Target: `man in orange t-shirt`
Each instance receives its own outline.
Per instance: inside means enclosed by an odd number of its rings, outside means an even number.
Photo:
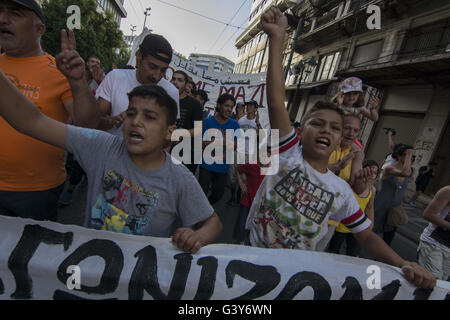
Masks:
[[[40,39],[45,30],[45,18],[39,5],[33,0],[0,0],[0,45],[5,53],[0,56],[0,70],[15,84],[18,89],[46,115],[58,121],[67,122],[70,115],[76,124],[85,127],[98,127],[99,114],[95,99],[90,91],[84,78],[85,67],[84,62],[75,50],[75,37],[70,30],[68,39],[64,29],[61,35],[61,53],[55,58],[41,50]],[[0,117],[0,214],[40,220],[57,220],[57,201],[66,177],[64,165],[65,151],[16,132],[4,119]]]

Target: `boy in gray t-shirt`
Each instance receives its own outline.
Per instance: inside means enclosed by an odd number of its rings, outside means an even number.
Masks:
[[[204,195],[196,179],[184,165],[177,165],[172,162],[170,155],[166,153],[163,165],[155,170],[143,170],[134,164],[128,155],[126,145],[123,139],[105,132],[71,126],[67,126],[66,147],[68,151],[73,153],[88,176],[88,190],[85,220],[85,227],[139,235],[162,237],[169,237],[172,224],[178,215],[184,226],[192,226],[208,218],[214,211]]]
[[[203,246],[213,242],[222,231],[222,224],[193,175],[182,165],[175,165],[172,161],[170,155],[163,151],[163,147],[175,128],[177,109],[176,103],[162,87],[145,85],[134,88],[129,94],[129,104],[123,123],[123,137],[117,137],[101,131],[70,126],[52,119],[42,114],[6,77],[0,70],[0,115],[12,126],[20,132],[60,148],[64,148],[73,153],[87,175],[89,183],[85,222],[86,227],[138,235],[168,237],[174,220],[179,217],[183,227],[177,229],[172,236],[172,242],[179,248],[194,254]]]

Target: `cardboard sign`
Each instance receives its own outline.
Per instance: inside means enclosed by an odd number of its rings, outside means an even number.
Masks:
[[[258,111],[259,113],[261,126],[266,129],[270,129],[269,124],[266,93],[266,73],[250,74],[240,74],[213,72],[194,67],[187,62],[183,61],[174,55],[172,61],[165,77],[170,80],[174,71],[181,70],[187,73],[193,80],[196,84],[197,89],[201,89],[207,92],[209,101],[205,105],[205,110],[209,110],[209,116],[214,115],[214,111],[216,107],[216,103],[219,96],[226,93],[233,95],[237,102],[247,102],[254,99],[259,105]]]

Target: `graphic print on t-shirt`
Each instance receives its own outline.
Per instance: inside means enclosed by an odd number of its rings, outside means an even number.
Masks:
[[[159,194],[154,192],[147,191],[140,187],[135,185],[129,180],[123,177],[111,169],[103,179],[103,191],[97,199],[96,203],[91,212],[91,225],[96,229],[138,235],[142,235],[147,227],[158,204]],[[138,213],[133,216],[133,212]]]
[[[289,173],[289,174],[279,181],[275,187],[275,191],[300,214],[305,217],[312,220],[319,225],[322,223],[330,209],[334,199],[334,195],[322,188],[314,184],[304,176],[300,168],[296,168]]]
[[[315,248],[318,235],[322,232],[324,220],[330,212],[334,211],[332,206],[335,198],[334,194],[313,183],[309,179],[299,167],[280,175],[284,177],[272,186],[268,186],[270,191],[263,195],[258,216],[254,218],[253,223],[260,225],[263,233],[260,240],[264,242],[264,246],[270,247],[297,248],[311,250]]]

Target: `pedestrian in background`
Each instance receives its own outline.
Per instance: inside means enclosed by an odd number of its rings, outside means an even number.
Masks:
[[[411,165],[414,151],[411,145],[403,145],[395,150],[392,156],[397,161],[394,165],[388,166],[385,168],[380,187],[376,196],[374,205],[375,209],[375,217],[374,232],[383,235],[383,240],[389,245],[391,244],[396,232],[397,228],[388,224],[387,221],[389,209],[395,207],[400,206],[410,178],[412,171]]]
[[[249,244],[249,231],[245,227],[248,215],[249,212],[256,194],[265,176],[261,174],[261,167],[259,163],[252,164],[247,163],[236,166],[236,175],[241,191],[241,197],[239,207],[238,218],[236,222],[234,233],[234,239],[241,244]],[[243,180],[242,175],[245,173],[246,181]]]
[[[424,211],[423,216],[426,220],[430,222],[421,235],[418,250],[418,263],[430,271],[436,278],[441,280],[450,281],[450,184],[439,190],[433,199]]]
[[[231,118],[237,121],[243,117],[245,116],[245,104],[241,102],[237,102],[234,113],[232,114]]]
[[[427,166],[423,166],[419,168],[419,172],[418,176],[415,181],[416,187],[416,191],[410,200],[409,204],[413,207],[416,207],[416,201],[419,196],[424,192],[430,181],[435,175],[434,169],[437,164],[436,162],[432,161],[430,161]]]

